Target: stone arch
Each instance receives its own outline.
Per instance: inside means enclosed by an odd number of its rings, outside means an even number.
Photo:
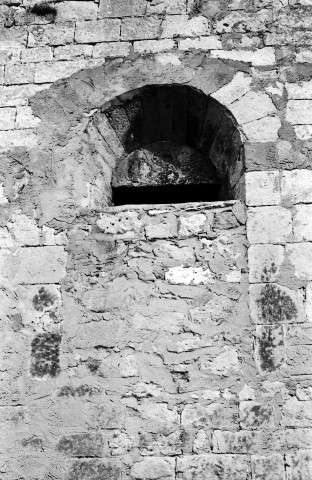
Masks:
[[[118,103],[131,100],[140,89],[152,88],[168,85],[174,85],[179,88],[191,89],[194,95],[204,99],[204,106],[209,99],[213,118],[221,115],[223,119],[214,133],[215,137],[213,146],[208,142],[210,150],[214,149],[214,160],[218,175],[227,179],[223,183],[226,187],[221,196],[225,199],[244,198],[244,182],[243,178],[244,166],[243,143],[245,138],[240,124],[236,121],[229,104],[248,90],[251,81],[249,76],[218,60],[210,58],[203,54],[194,53],[180,55],[168,54],[145,58],[140,58],[123,62],[113,61],[100,67],[81,71],[67,79],[57,82],[50,88],[37,94],[31,101],[33,112],[42,120],[38,130],[38,146],[31,154],[37,160],[40,156],[42,165],[42,158],[55,166],[54,190],[59,182],[58,195],[66,186],[67,190],[65,197],[71,205],[66,217],[85,208],[100,209],[110,204],[109,187],[112,181],[111,176],[116,157],[120,157],[124,152],[124,146],[112,128],[111,137],[115,137],[113,148],[109,148],[95,125],[103,110],[113,111]],[[48,193],[48,188],[43,188],[44,206],[51,198],[55,199],[55,192]],[[235,89],[236,76],[240,76],[241,88]],[[65,186],[64,167],[70,184]],[[68,187],[73,194],[68,199]],[[232,157],[225,168],[226,158]],[[63,197],[59,203],[66,204]],[[222,102],[224,88],[225,102]]]

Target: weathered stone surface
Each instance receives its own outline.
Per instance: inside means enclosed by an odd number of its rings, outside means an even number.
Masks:
[[[126,18],[122,20],[121,27],[121,40],[136,40],[151,39],[155,39],[159,37],[160,25],[161,23],[159,19],[154,17],[148,17],[146,18]]]
[[[104,460],[89,460],[85,459],[83,460],[75,460],[71,465],[66,476],[66,480],[96,480],[100,478],[104,480],[119,480],[121,470],[117,462],[110,460],[102,459]]]
[[[58,283],[65,275],[66,255],[64,247],[57,246],[53,247],[30,247],[17,249],[14,253],[3,249],[0,253],[1,275],[0,280],[2,284],[8,282],[24,284]]]
[[[306,427],[311,426],[312,420],[312,401],[307,401],[301,402],[296,398],[291,398],[285,402],[282,411],[282,418],[281,422],[283,426],[292,427]]]
[[[304,322],[304,311],[303,296],[301,291],[295,291],[283,286],[273,283],[267,284],[258,284],[250,285],[250,312],[253,322],[257,324],[266,324],[287,323]]]
[[[33,377],[44,377],[47,375],[54,377],[60,373],[59,356],[59,350],[61,339],[60,333],[44,333],[36,336],[33,340],[31,346],[31,357],[30,372]]]
[[[172,284],[183,285],[196,285],[214,283],[214,278],[213,274],[210,269],[204,269],[201,267],[171,267],[165,274],[165,278],[168,282]]]
[[[300,280],[311,280],[312,278],[311,270],[312,266],[312,243],[298,243],[294,244],[287,244],[285,254],[294,268],[294,273],[296,277]]]
[[[251,244],[267,243],[271,243],[275,244],[280,243],[285,243],[292,233],[292,218],[290,210],[277,206],[260,206],[262,207],[250,208],[248,209],[247,218],[247,233],[248,239]]]
[[[255,430],[245,430],[237,432],[226,431],[222,430],[214,430],[213,435],[213,452],[216,453],[236,454],[257,453],[263,445],[263,439],[260,437],[264,436],[263,432]]]
[[[284,259],[284,248],[280,245],[273,245],[268,244],[264,245],[253,245],[248,248],[249,269],[250,267],[249,276],[250,282],[253,283],[274,282],[278,275],[279,271]],[[290,246],[285,248],[292,248]]]
[[[231,111],[240,125],[257,120],[267,116],[274,113],[276,109],[272,101],[268,95],[260,92],[249,91],[239,99],[232,105],[230,107]]]
[[[175,478],[175,460],[172,458],[154,458],[146,458],[142,461],[135,464],[131,469],[130,474],[131,478],[139,480],[157,479],[172,480]]]
[[[178,36],[186,37],[190,37],[202,35],[209,33],[209,29],[208,20],[204,16],[200,16],[194,17],[190,19],[187,15],[181,15],[179,16],[167,16],[162,26],[161,38],[170,38]]]
[[[203,356],[201,360],[201,370],[204,370],[215,375],[219,375],[224,377],[228,376],[232,374],[239,373],[240,369],[238,355],[236,349],[232,348],[226,348],[225,346],[225,351],[217,355],[213,354]]]
[[[307,480],[312,480],[312,450],[303,450],[301,451],[285,455],[286,456],[287,472],[291,480],[299,480],[303,478]]]
[[[228,84],[220,89],[216,92],[211,95],[211,96],[224,105],[228,105],[232,103],[237,100],[248,92],[249,92],[252,80],[251,76],[247,75],[242,72],[238,72]]]
[[[1,113],[0,124],[0,130],[9,130],[14,129],[15,118],[16,114],[16,109],[14,108],[1,108],[0,113]]]
[[[280,176],[278,171],[264,171],[262,172],[249,172],[245,174],[246,188],[246,202],[248,206],[273,205],[277,205],[281,202],[281,197],[279,184],[279,180]]]
[[[220,455],[206,454],[208,455],[186,456],[178,459],[177,465],[178,479],[190,480],[194,478],[201,480],[224,480],[230,478],[234,480],[246,480],[248,473],[248,466],[246,457],[242,455]]]
[[[103,439],[102,434],[98,433],[80,433],[76,434],[64,436],[59,439],[57,447],[58,450],[70,457],[95,457],[102,456],[103,448]]]
[[[289,100],[287,104],[286,115],[286,121],[287,121],[294,125],[299,124],[312,124],[312,115],[311,110],[312,104],[312,100]]]
[[[301,170],[284,171],[281,180],[281,193],[283,201],[289,203],[293,204],[300,203],[312,203],[312,172],[309,170],[303,169]]]
[[[267,117],[252,121],[243,125],[243,131],[247,137],[250,142],[263,142],[263,143],[276,141],[278,137],[278,132],[281,127],[281,123],[280,119],[276,116]]]
[[[262,374],[273,372],[285,367],[286,355],[284,341],[285,336],[283,326],[271,325],[264,325],[262,326],[257,326],[256,331],[256,361],[259,370]]]
[[[293,221],[294,236],[297,241],[312,241],[312,219],[311,221],[312,205],[296,205],[294,218]]]
[[[238,415],[237,406],[229,408],[229,406],[216,403],[212,403],[205,407],[197,403],[188,405],[183,410],[181,418],[182,426],[186,429],[208,428],[206,427],[219,429],[220,428],[229,430],[237,428],[237,419]]]
[[[99,8],[99,18],[114,17],[132,17],[144,15],[146,8],[146,4],[145,0],[132,0],[125,2],[122,0],[101,0]]]
[[[75,29],[75,24],[72,22],[67,22],[54,25],[49,25],[45,26],[39,25],[34,25],[30,27],[28,39],[28,47],[40,47],[48,45],[54,46],[61,45],[65,45],[73,42]]]
[[[85,1],[73,1],[69,0],[71,1],[62,2],[58,4],[57,11],[58,12],[57,19],[60,18],[62,22],[67,21],[72,21],[95,20],[97,17],[98,9],[97,5],[91,2]]]
[[[110,41],[115,41],[119,40],[120,33],[120,29],[121,21],[117,19],[106,19],[102,20],[86,22],[77,22],[76,26],[75,35],[75,41],[78,43],[92,43]]]
[[[216,50],[212,52],[212,56],[219,58],[222,58],[242,62],[250,63],[254,66],[260,66],[273,65],[275,62],[275,54],[274,49],[270,47],[267,47],[256,51],[252,50]]]
[[[240,422],[243,429],[251,430],[260,429],[258,428],[264,429],[273,428],[274,424],[273,407],[270,405],[263,405],[253,401],[242,401],[239,408],[240,410]]]
[[[267,456],[251,455],[251,463],[252,477],[256,480],[261,480],[264,478],[269,478],[273,480],[284,480],[285,476],[284,459],[282,455],[278,453]]]

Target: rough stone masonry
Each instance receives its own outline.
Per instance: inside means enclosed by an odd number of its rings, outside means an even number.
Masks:
[[[0,188],[1,434],[0,479],[10,480],[312,480],[312,0],[68,0],[45,3],[35,0],[0,0]],[[193,186],[220,193],[209,201],[165,202],[159,186],[168,188]],[[113,203],[118,188],[145,190],[153,186],[154,204]]]

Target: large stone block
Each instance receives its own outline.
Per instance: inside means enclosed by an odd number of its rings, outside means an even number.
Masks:
[[[282,410],[282,414],[281,425],[284,427],[312,427],[312,401],[299,401],[296,397],[292,397],[284,403]]]
[[[287,372],[291,375],[312,375],[312,344],[308,345],[296,345],[287,347]]]
[[[299,124],[312,124],[312,100],[289,100],[287,104],[286,111],[286,121],[294,125]]]
[[[48,375],[54,377],[60,373],[59,354],[59,350],[61,341],[61,337],[59,333],[44,333],[36,336],[33,340],[31,346],[31,357],[30,372],[32,376],[41,378]]]
[[[117,462],[113,460],[107,459],[103,459],[99,460],[95,459],[85,459],[81,460],[76,460],[72,462],[66,476],[66,480],[120,480],[121,476],[121,470]]]
[[[279,206],[266,206],[261,207],[249,208],[247,212],[247,235],[248,239],[251,244],[274,243],[272,244],[285,243],[292,233],[292,218],[291,211]]]
[[[35,117],[32,113],[31,107],[25,106],[18,106],[17,108],[15,124],[15,128],[17,129],[36,128],[39,124],[42,121],[37,117]]]
[[[286,245],[285,256],[290,262],[293,265],[295,277],[300,280],[312,280],[312,243],[297,243]]]
[[[36,85],[28,84],[30,85],[14,86],[0,86],[0,106],[8,106],[27,105],[30,97],[31,97],[41,90],[48,88],[51,84],[39,85],[41,86]]]
[[[28,47],[37,47],[49,45],[50,46],[65,45],[71,43],[73,43],[74,39],[75,25],[73,22],[64,22],[66,23],[51,25],[36,25],[30,26],[28,40]]]
[[[54,82],[59,79],[69,77],[74,73],[82,69],[87,68],[91,68],[103,63],[97,59],[78,59],[74,61],[45,62],[36,64],[34,80],[35,83],[39,83]]]
[[[284,248],[280,245],[273,245],[268,244],[264,245],[251,245],[248,250],[249,268],[249,278],[251,283],[255,283],[272,282],[277,278],[279,271],[284,259]]]
[[[269,117],[262,118],[243,124],[242,129],[247,138],[251,142],[257,142],[261,143],[274,142],[278,139],[278,132],[282,125],[280,120],[278,116],[267,116]]]
[[[110,58],[125,57],[129,55],[130,51],[131,43],[129,42],[109,42],[107,43],[100,43],[94,46],[93,53],[94,58]]]
[[[159,53],[164,51],[171,50],[174,48],[175,44],[174,40],[168,39],[164,39],[162,40],[155,40],[135,41],[133,44],[134,48],[134,52],[142,54],[147,53]]]
[[[250,285],[250,312],[253,322],[257,324],[266,324],[287,323],[302,322],[304,319],[304,313],[303,296],[301,290],[297,291],[291,290],[289,288],[275,284],[270,283],[268,284],[258,284]]]
[[[304,450],[288,454],[286,456],[287,473],[289,480],[312,480],[312,449],[308,450]]]
[[[310,80],[308,81],[303,81],[299,83],[285,83],[285,87],[288,95],[288,99],[293,99],[300,100],[307,99],[312,100],[312,81]]]
[[[274,113],[277,110],[268,94],[260,92],[249,91],[229,107],[232,113],[235,117],[238,123],[242,124],[256,120],[260,119]]]
[[[120,36],[120,30],[121,20],[117,19],[106,19],[102,20],[85,22],[77,22],[76,26],[75,37],[75,41],[78,43],[93,43],[109,41],[118,41]]]
[[[32,64],[25,65],[23,64],[11,64],[6,66],[5,74],[4,83],[8,85],[33,83],[34,77],[34,72],[35,66]]]
[[[230,50],[218,50],[212,51],[212,56],[214,57],[227,59],[242,62],[250,63],[254,66],[258,66],[275,65],[275,52],[274,48],[270,47],[260,49],[256,50],[247,50],[249,49],[241,50],[236,49]]]
[[[208,454],[206,455],[185,456],[177,459],[177,480],[184,480],[247,480],[249,474],[248,470],[247,457],[243,455],[222,455]]]
[[[257,326],[256,331],[256,361],[259,371],[264,374],[276,371],[285,366],[285,359],[284,330],[282,325],[264,325],[262,326]]]
[[[305,169],[296,169],[298,170],[285,171],[283,172],[281,182],[281,190],[282,200],[290,204],[303,203],[312,203],[312,171]]]
[[[3,132],[0,132],[0,151],[2,152],[13,149],[17,147],[24,147],[30,150],[30,149],[36,147],[37,143],[37,138],[35,132],[31,129],[24,130],[11,130]]]
[[[57,22],[72,21],[96,20],[97,16],[98,8],[97,4],[92,2],[86,1],[70,1],[72,0],[58,3],[57,8],[57,15],[56,20]]]
[[[57,449],[61,452],[70,457],[101,457],[103,453],[103,438],[101,433],[80,433],[76,434],[63,436],[58,441]]]
[[[14,128],[15,119],[16,113],[16,109],[14,108],[1,108],[0,111],[0,130],[13,130]]]
[[[117,17],[115,18],[126,17],[132,17],[141,16],[145,14],[146,8],[146,0],[126,0],[128,1],[120,0],[101,0],[99,8],[99,14],[98,18]]]
[[[308,205],[296,205],[295,209],[295,213],[293,218],[293,222],[294,236],[296,241],[312,241],[312,205],[306,204]]]
[[[229,83],[210,95],[223,105],[228,105],[232,103],[237,100],[244,95],[250,90],[250,86],[252,81],[252,77],[242,72],[238,72]]]
[[[210,29],[208,21],[204,16],[198,16],[191,18],[187,15],[181,15],[179,16],[167,16],[164,21],[162,25],[161,38],[173,38],[178,36],[181,37],[191,37],[203,35],[207,35]]]
[[[160,32],[161,20],[157,18],[153,17],[148,17],[144,18],[127,18],[122,20],[121,27],[121,40],[133,40],[154,39],[158,38]]]
[[[245,174],[246,190],[246,202],[248,206],[273,205],[278,205],[281,200],[279,181],[280,176],[278,171],[257,171],[253,172],[248,172]]]
[[[182,426],[186,429],[211,428],[221,428],[229,430],[238,428],[238,411],[237,406],[230,406],[217,403],[212,403],[204,407],[198,403],[194,404],[189,404],[183,409],[181,419]]]
[[[130,471],[130,475],[132,479],[139,480],[155,480],[159,479],[166,480],[175,480],[175,458],[165,457],[162,458],[158,457],[152,457],[150,458],[144,458],[143,461],[134,464]]]
[[[285,476],[284,459],[282,455],[275,452],[274,454],[266,456],[255,455],[251,455],[251,464],[252,476],[253,480],[261,480],[265,479],[276,480],[284,480]]]
[[[14,251],[2,250],[0,253],[0,264],[1,268],[0,281],[3,285],[9,282],[24,284],[58,283],[65,275],[65,268],[67,255],[63,247],[59,246],[53,247],[35,247],[19,248]]]
[[[264,437],[263,432],[255,430],[245,430],[237,432],[226,431],[222,430],[214,430],[212,440],[213,438],[213,452],[216,453],[237,454],[258,453],[260,449],[262,449],[264,441],[263,438]]]
[[[272,405],[265,404],[261,404],[254,401],[242,401],[239,408],[240,414],[240,419],[241,427],[245,430],[252,430],[274,428],[274,413]]]

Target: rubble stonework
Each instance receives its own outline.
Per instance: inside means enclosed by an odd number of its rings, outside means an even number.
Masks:
[[[184,0],[68,0],[42,5],[34,0],[4,0],[0,6],[0,298],[2,346],[0,413],[3,430],[0,467],[2,480],[126,480],[286,480],[312,479],[312,220],[311,153],[312,149],[311,8],[308,1]],[[205,184],[210,191],[221,182],[220,201],[165,203],[160,192],[152,205],[111,205],[115,187],[161,185],[165,179],[170,185]]]

